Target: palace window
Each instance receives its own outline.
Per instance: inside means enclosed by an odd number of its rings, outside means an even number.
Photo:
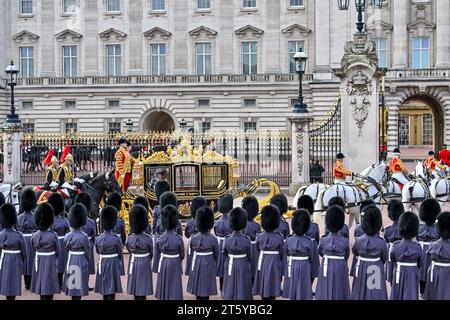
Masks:
[[[210,105],[210,100],[208,99],[199,99],[197,102],[198,107],[201,108],[208,108]]]
[[[409,114],[400,114],[399,117],[398,125],[399,135],[399,145],[402,146],[408,146],[409,144]]]
[[[77,75],[77,46],[63,46],[63,73],[64,77],[76,77]]]
[[[35,131],[35,124],[33,123],[24,123],[23,125],[23,129],[25,132],[26,133],[34,133]]]
[[[32,47],[21,47],[19,48],[20,60],[20,69],[21,77],[23,78],[34,77],[34,48]]]
[[[257,72],[257,42],[243,42],[242,45],[242,66],[243,74],[256,74]]]
[[[201,124],[201,132],[204,133],[209,132],[211,129],[211,122],[207,121],[203,121]]]
[[[28,15],[33,14],[33,1],[31,0],[21,0],[20,3],[20,13],[23,15]]]
[[[120,106],[120,100],[108,100],[108,107],[111,108],[119,108]]]
[[[413,37],[412,43],[413,49],[412,68],[419,69],[424,69],[429,68],[430,62],[430,37]]]
[[[247,121],[249,122],[244,122],[243,125],[244,132],[256,132],[257,130],[257,123],[254,121]]]
[[[303,7],[304,5],[304,1],[302,0],[289,0],[289,6],[292,8]]]
[[[201,74],[205,75],[207,74],[211,74],[211,43],[197,43],[196,46],[196,68],[197,74]]]
[[[27,100],[26,101],[22,101],[22,109],[32,109],[33,107],[33,101]]]
[[[121,8],[120,7],[120,0],[107,0],[107,11],[110,12],[120,12]]]
[[[71,13],[76,12],[78,5],[78,0],[63,0],[63,13]]]
[[[203,10],[208,9],[212,8],[211,7],[211,1],[209,0],[197,0],[197,9]]]
[[[68,122],[66,123],[65,124],[65,131],[66,133],[77,132],[78,128],[77,123],[70,122],[70,123]]]
[[[68,109],[75,109],[76,107],[76,101],[74,100],[68,100],[64,101],[64,107]]]
[[[162,11],[165,10],[165,0],[152,0],[152,10]]]
[[[122,54],[121,49],[121,45],[106,45],[107,63],[107,75],[110,76],[117,76],[121,75],[121,56]]]
[[[425,145],[433,145],[433,118],[432,114],[426,113],[428,114],[423,114],[422,121],[422,144]]]
[[[387,39],[385,38],[377,38],[376,40],[375,38],[376,46],[376,50],[379,61],[379,67],[382,68],[387,68],[388,66],[388,58]]]
[[[243,8],[256,8],[256,0],[243,0]]]
[[[246,107],[256,107],[257,103],[256,99],[254,98],[245,98],[243,101],[243,106]]]
[[[304,50],[304,41],[290,41],[288,42],[289,60],[289,67],[290,73],[295,73],[296,71],[296,63],[294,60],[294,56],[299,50],[300,49]]]
[[[154,75],[162,75],[166,74],[166,45],[164,44],[151,44],[151,74]]]
[[[119,122],[109,122],[108,125],[108,132],[111,134],[117,133],[121,131],[121,123]]]

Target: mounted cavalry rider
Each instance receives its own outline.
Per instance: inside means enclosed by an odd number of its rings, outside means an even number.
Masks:
[[[404,185],[406,185],[409,181],[408,179],[409,173],[403,162],[400,158],[400,151],[397,147],[393,151],[393,155],[391,159],[388,164],[388,168],[392,175],[392,178],[396,180],[397,181],[399,185],[401,190],[402,190]]]
[[[339,152],[336,156],[336,161],[334,165],[334,175],[335,179],[334,183],[337,184],[345,184],[346,182],[346,177],[350,176],[353,178],[354,174],[353,172],[348,170],[344,167],[343,160],[345,158],[344,154],[340,153]]]
[[[436,167],[437,167],[445,172],[445,166],[441,165],[435,158],[435,154],[434,151],[430,151],[428,154],[428,158],[425,160],[423,164],[425,169],[428,170],[431,174],[431,178],[439,178],[439,175],[436,169]]]
[[[45,183],[43,187],[41,188],[44,190],[49,190],[53,187],[57,185],[58,177],[58,169],[59,171],[58,162],[58,158],[52,154],[54,154],[53,148],[52,150],[50,150],[43,162],[47,167],[47,169],[45,175]]]
[[[72,165],[74,160],[73,155],[69,153],[64,157],[62,158],[63,162],[59,168],[58,177],[58,186],[57,188],[61,190],[67,196],[74,197],[76,188],[77,187],[73,186],[74,178],[72,170]]]

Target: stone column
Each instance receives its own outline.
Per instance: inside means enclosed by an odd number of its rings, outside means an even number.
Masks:
[[[174,63],[173,74],[187,74],[188,72],[187,57],[189,57],[188,51],[187,40],[187,10],[188,6],[187,1],[179,1],[170,9],[173,9],[174,29],[173,36],[174,40],[173,44],[174,52]]]
[[[310,159],[309,158],[309,130],[310,124],[314,117],[308,113],[304,114],[298,113],[300,114],[293,114],[289,119],[292,126],[292,136],[291,140],[292,146],[292,181],[289,187],[289,195],[294,196],[300,187],[310,183],[309,166]]]
[[[22,133],[20,129],[10,128],[12,129],[5,129],[3,133],[4,154],[3,177],[3,182],[13,184],[20,182],[21,178],[21,145]]]
[[[84,28],[85,36],[83,37],[84,47],[83,46],[84,54],[83,52],[84,60],[84,76],[95,76],[99,75],[98,66],[98,32],[99,34],[98,25],[98,7],[97,1],[86,1],[85,6],[84,17],[85,15]]]
[[[446,0],[436,0],[437,9],[436,14],[436,68],[450,68],[450,22],[449,18],[450,10],[450,1]]]
[[[358,33],[354,35],[354,40],[347,43],[344,48],[345,52],[341,64],[341,68],[335,70],[336,75],[341,78],[341,84],[340,93],[342,109],[341,116],[341,133],[342,139],[341,150],[346,157],[346,167],[355,172],[360,172],[368,166],[372,164],[378,163],[379,157],[379,79],[381,75],[378,70],[378,61],[374,42],[369,40],[366,33]]]
[[[41,19],[39,24],[41,29],[41,36],[39,40],[40,54],[40,76],[45,77],[55,77],[55,58],[54,54],[55,50],[54,42],[55,44],[54,34],[55,36],[54,23],[54,8],[60,8],[59,6],[55,6],[54,0],[41,0],[41,8],[40,12],[35,14]],[[60,13],[56,13],[59,15]]]
[[[316,79],[323,80],[328,79],[329,81],[332,77],[330,57],[330,5],[329,1],[315,1],[315,41],[316,45],[315,50],[315,59],[316,63],[314,70],[314,78]]]
[[[407,0],[396,0],[391,2],[393,7],[394,20],[393,37],[393,65],[392,63],[394,69],[403,69],[408,67],[408,53],[409,51],[408,40],[407,19],[406,21],[407,13]]]

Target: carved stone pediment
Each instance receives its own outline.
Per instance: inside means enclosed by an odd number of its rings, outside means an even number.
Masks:
[[[289,37],[294,33],[297,32],[301,35],[306,35],[312,32],[312,30],[298,24],[293,24],[282,30],[282,33]]]
[[[217,31],[214,30],[204,26],[200,26],[190,31],[189,32],[190,35],[196,38],[198,38],[203,35],[207,38],[212,38],[216,36],[217,35]]]
[[[245,26],[236,30],[235,33],[237,35],[242,38],[245,37],[254,37],[259,38],[264,32],[264,31],[251,25],[246,25],[248,26]]]
[[[80,40],[83,36],[79,33],[69,29],[66,29],[56,34],[55,37],[60,41],[72,40],[73,41],[80,41]]]
[[[100,33],[99,36],[104,40],[109,40],[113,37],[115,37],[115,39],[120,41],[124,39],[127,35],[123,32],[120,31],[114,28],[110,28]]]
[[[425,20],[419,20],[415,22],[410,24],[407,26],[408,30],[416,30],[421,28],[434,30],[436,28],[436,24],[433,23]]]
[[[162,39],[167,40],[172,34],[172,33],[168,31],[158,27],[155,27],[145,32],[144,33],[144,37],[151,40],[152,39],[159,36]]]
[[[39,38],[39,36],[33,33],[26,30],[24,30],[20,32],[14,35],[13,35],[12,39],[17,43],[19,43],[25,40],[29,41],[30,42],[36,42]]]

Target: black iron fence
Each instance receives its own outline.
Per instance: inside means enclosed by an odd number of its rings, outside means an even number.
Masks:
[[[192,134],[179,132],[136,132],[124,134],[132,144],[132,154],[135,158],[146,157],[157,151],[166,150],[168,146],[174,146],[178,144],[182,136],[189,135],[191,143],[196,148],[201,145],[206,149],[215,149],[218,153],[231,156],[239,161],[240,177],[239,183],[246,184],[255,179],[264,178],[274,180],[281,186],[288,186],[291,181],[291,133],[282,131],[251,132],[233,131],[226,132],[196,133]],[[114,169],[114,155],[118,148],[117,143],[122,134],[109,134],[102,132],[71,133],[63,134],[59,133],[43,132],[44,133],[25,134],[22,143],[22,182],[26,185],[42,185],[44,181],[45,169],[43,161],[49,151],[53,150],[54,155],[59,159],[65,147],[69,145],[74,158],[76,175],[80,176],[90,172],[103,172]]]

